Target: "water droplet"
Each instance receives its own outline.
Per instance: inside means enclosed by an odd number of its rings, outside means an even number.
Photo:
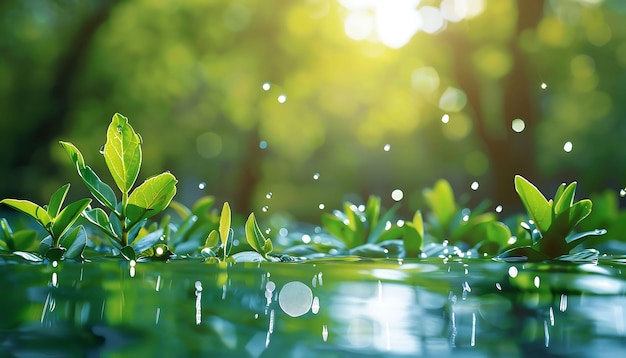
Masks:
[[[402,200],[404,195],[402,190],[398,189],[396,189],[392,191],[391,196],[394,201],[398,201]]]
[[[198,184],[198,188],[201,190],[205,189],[206,188],[206,184],[205,182],[201,182]]]
[[[573,147],[573,145],[571,141],[567,141],[564,145],[563,147],[564,151],[569,153],[570,152],[572,151]]]
[[[313,176],[314,181],[315,180],[318,180],[320,176],[320,175],[319,173],[315,173]]]
[[[311,242],[311,236],[307,234],[303,234],[305,235],[302,235],[302,242],[306,244],[307,244]]]
[[[105,145],[102,145],[99,149],[99,153],[102,154],[104,154],[105,149]]]
[[[263,212],[267,212],[269,209],[270,208],[266,205],[267,206],[263,206],[262,209]]]
[[[442,123],[448,123],[450,118],[448,114],[444,114],[441,119]]]
[[[398,219],[396,223],[397,226],[399,227],[403,227],[405,223],[405,221],[401,219]]]
[[[475,181],[471,183],[470,188],[475,191],[479,188],[479,183],[476,181]]]
[[[267,199],[271,199],[273,195],[273,194],[272,192],[268,192],[265,196]]]
[[[263,82],[262,88],[264,91],[268,91],[271,87],[271,83],[269,82],[265,82],[264,84]]]
[[[539,276],[535,276],[534,281],[534,286],[537,288],[541,287],[540,286],[540,278]]]
[[[621,189],[619,193],[621,197],[625,197],[626,195],[626,188],[622,188],[624,189]]]
[[[498,205],[495,209],[495,210],[497,213],[501,213],[503,209],[502,205]]]
[[[284,285],[280,291],[278,301],[281,308],[286,314],[292,317],[298,317],[304,315],[311,309],[313,301],[313,294],[310,288],[304,284],[298,281],[293,281]]]
[[[388,152],[389,150],[390,152],[391,145],[389,144],[385,144],[384,149],[383,147],[384,151]]]
[[[525,123],[522,119],[518,118],[517,118],[513,120],[511,124],[512,128],[513,131],[518,133],[522,132],[525,128]]]
[[[281,104],[286,102],[287,96],[284,94],[280,94],[282,95],[279,95],[277,99],[280,104],[281,102]]]
[[[508,270],[508,273],[511,278],[516,278],[518,274],[518,270],[515,266],[511,266]]]
[[[265,232],[268,236],[269,235],[271,231],[271,228],[267,228]]]
[[[263,150],[267,148],[268,145],[266,141],[260,141],[259,144],[259,148]]]
[[[541,89],[545,90],[546,88],[547,90],[547,84],[544,82],[542,82],[541,85]]]
[[[469,215],[464,215],[462,219],[464,222],[468,222],[469,220]]]
[[[325,208],[325,204],[321,203],[318,205],[318,206],[320,210],[323,210]]]
[[[119,126],[119,124],[116,128],[118,133],[120,133],[120,135],[123,131],[123,130],[122,126]]]

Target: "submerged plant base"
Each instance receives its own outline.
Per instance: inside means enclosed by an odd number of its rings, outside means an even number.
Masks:
[[[594,356],[600,351],[614,357],[624,354],[626,274],[622,273],[622,260],[600,260],[599,264],[551,263],[511,263],[477,259],[426,259],[422,260],[328,259],[296,263],[223,263],[207,265],[194,260],[134,263],[115,259],[84,263],[62,262],[58,265],[26,265],[14,258],[0,258],[0,285],[11,288],[11,294],[0,295],[4,313],[0,325],[0,356],[34,356],[38,355],[124,357],[151,356],[232,356],[243,357],[296,356],[417,356],[436,357],[459,356]]]

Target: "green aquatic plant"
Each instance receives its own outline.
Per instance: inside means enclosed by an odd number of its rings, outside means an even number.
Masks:
[[[111,175],[121,194],[120,201],[110,186],[102,181],[96,173],[86,164],[82,154],[71,142],[59,142],[71,159],[79,175],[91,193],[104,208],[108,210],[108,215],[103,208],[87,208],[82,215],[104,233],[109,239],[115,250],[129,260],[135,259],[137,255],[155,245],[163,235],[162,230],[146,233],[140,230],[149,218],[163,211],[170,203],[176,192],[177,179],[168,171],[147,179],[140,185],[133,189],[139,173],[142,161],[142,139],[132,128],[126,117],[116,112],[107,130],[107,140],[101,152]]]
[[[331,213],[323,213],[322,218],[322,224],[325,230],[334,237],[340,240],[342,250],[348,250],[348,254],[363,256],[375,256],[386,257],[391,249],[404,246],[404,255],[416,257],[421,253],[423,242],[423,225],[421,213],[417,211],[412,221],[394,220],[395,214],[399,207],[396,203],[389,211],[383,212],[380,197],[371,195],[364,206],[358,206],[349,202],[344,203],[344,211],[336,210]]]
[[[573,182],[568,185],[563,183],[558,187],[553,199],[547,200],[537,187],[518,174],[515,178],[515,188],[532,222],[533,228],[529,225],[523,225],[531,232],[532,246],[517,247],[504,253],[499,257],[506,258],[520,256],[533,260],[554,259],[569,254],[571,250],[591,235],[604,235],[607,230],[599,229],[578,233],[574,231],[575,227],[592,212],[592,203],[590,199],[585,199],[578,201],[574,201],[577,183]]]
[[[0,203],[27,214],[43,227],[49,234],[40,243],[39,252],[43,257],[57,262],[63,258],[80,258],[86,244],[86,234],[83,226],[72,227],[83,211],[89,206],[91,199],[81,199],[68,205],[62,209],[63,205],[71,184],[66,184],[55,191],[48,204],[43,207],[27,200],[15,199],[3,199]],[[17,251],[14,238],[7,223],[3,218],[3,238],[7,247],[13,251]]]
[[[424,189],[423,194],[426,202],[430,209],[430,213],[427,217],[427,236],[430,242],[440,247],[441,243],[453,245],[465,245],[476,250],[480,253],[492,255],[496,254],[506,246],[511,236],[510,228],[498,220],[495,213],[485,212],[488,203],[484,202],[472,210],[464,207],[457,202],[450,183],[444,179],[439,179],[433,187]]]

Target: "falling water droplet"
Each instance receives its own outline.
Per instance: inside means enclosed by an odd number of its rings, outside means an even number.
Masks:
[[[390,152],[391,146],[390,144],[385,144],[384,149],[383,147],[384,151],[388,152],[389,150]]]
[[[259,144],[259,148],[263,150],[267,148],[267,144],[268,145],[266,141],[260,141]]]
[[[542,82],[541,85],[541,89],[545,90],[546,88],[547,90],[547,84],[544,82]]]
[[[521,133],[525,128],[525,122],[521,119],[519,118],[515,118],[511,123],[512,129],[514,132]]]
[[[625,197],[626,195],[626,188],[622,188],[624,189],[621,189],[619,193],[621,197]]]
[[[268,192],[265,196],[267,199],[271,199],[273,195],[273,194],[272,192]]]
[[[497,213],[501,213],[503,209],[502,205],[498,205],[495,209],[495,210]]]
[[[442,123],[448,123],[450,118],[448,114],[444,114],[441,119]]]
[[[280,104],[281,102],[281,104],[286,102],[287,96],[284,94],[280,94],[282,95],[279,95],[277,99]]]
[[[394,201],[399,201],[403,199],[403,191],[399,189],[396,189],[392,191],[391,196]]]
[[[573,145],[571,141],[567,141],[564,145],[563,147],[564,151],[569,153],[570,152],[572,151],[573,147]]]
[[[315,180],[318,180],[320,176],[320,175],[319,173],[315,173],[313,176],[314,181]]]
[[[479,183],[477,181],[473,181],[470,187],[470,188],[475,191],[479,188]]]
[[[270,208],[266,205],[267,206],[263,206],[262,209],[263,212],[267,212],[269,209]]]
[[[271,86],[270,82],[265,82],[264,84],[263,82],[262,88],[264,91],[268,91],[271,87]]]
[[[271,231],[271,228],[267,228],[265,232],[268,236],[269,235]]]
[[[99,153],[102,154],[104,154],[105,149],[105,145],[102,145],[99,149]]]
[[[320,210],[323,210],[325,208],[325,204],[321,203],[318,205],[318,206]]]
[[[198,188],[201,190],[205,189],[206,187],[206,182],[201,182],[198,184]]]

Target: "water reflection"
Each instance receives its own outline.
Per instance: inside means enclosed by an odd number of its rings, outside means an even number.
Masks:
[[[432,260],[374,261],[368,260],[347,262],[321,261],[298,264],[265,264],[253,263],[206,265],[199,262],[139,263],[132,265],[115,261],[80,264],[65,262],[57,266],[0,264],[0,284],[11,288],[11,294],[0,295],[0,303],[5,311],[0,324],[0,356],[34,356],[49,352],[77,356],[97,355],[118,357],[186,355],[283,356],[355,355],[408,356],[509,356],[548,355],[593,356],[597,349],[616,355],[625,351],[622,343],[626,330],[626,282],[617,263],[601,265],[500,263],[489,260]]]

